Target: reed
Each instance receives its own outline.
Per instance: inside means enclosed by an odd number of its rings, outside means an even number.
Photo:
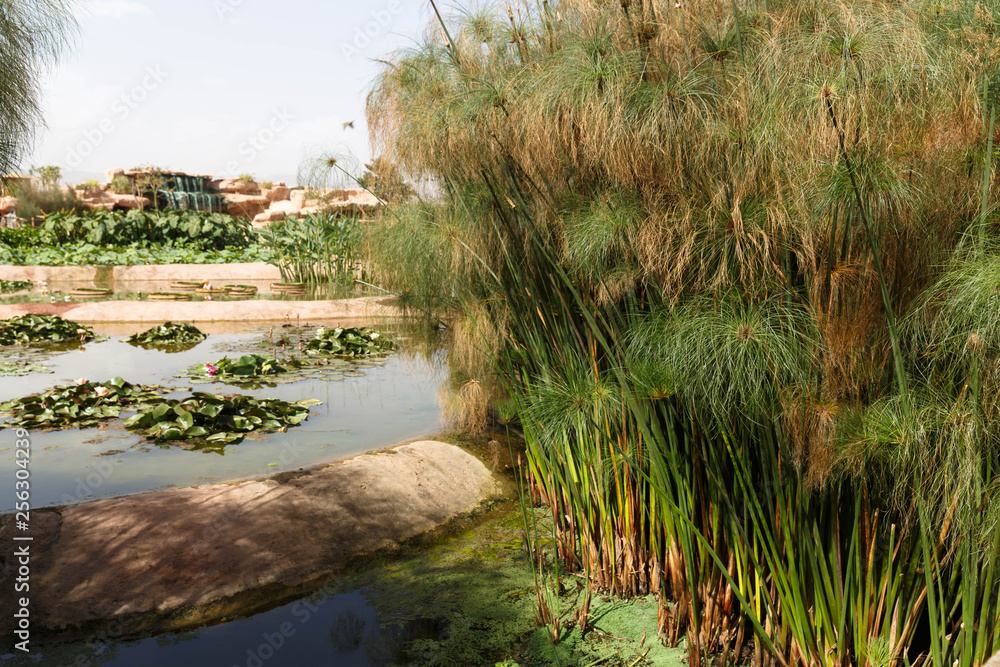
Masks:
[[[1000,6],[959,2],[948,4],[771,0],[759,6],[716,0],[675,8],[673,2],[564,0],[491,6],[450,15],[438,12],[424,42],[389,58],[368,99],[377,152],[411,175],[439,185],[439,200],[401,205],[368,235],[365,249],[374,276],[426,308],[454,313],[479,348],[466,359],[464,382],[513,407],[527,444],[525,498],[552,510],[556,562],[538,561],[539,617],[559,640],[549,583],[567,570],[583,573],[595,593],[660,594],[662,639],[687,646],[690,664],[859,665],[982,665],[1000,646],[996,573],[998,501],[997,326],[1000,271],[995,266],[992,60]]]

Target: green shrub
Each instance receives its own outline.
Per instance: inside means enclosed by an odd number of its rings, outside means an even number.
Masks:
[[[242,183],[253,183],[255,179],[254,179],[253,175],[249,174],[241,174],[237,180]]]
[[[109,188],[112,193],[122,195],[133,194],[133,188],[132,181],[128,178],[124,176],[116,176],[112,181]]]
[[[12,186],[12,195],[18,200],[17,215],[19,219],[34,224],[48,216],[56,213],[77,214],[83,214],[90,210],[78,200],[72,190],[62,190],[57,187],[39,188],[27,183],[23,183]]]
[[[274,186],[273,182],[269,181],[265,181],[261,183],[260,182],[260,187],[264,189],[270,189],[274,187]]]

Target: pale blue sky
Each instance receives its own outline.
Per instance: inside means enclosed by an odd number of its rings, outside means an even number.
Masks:
[[[80,33],[72,52],[48,77],[45,88],[46,128],[40,133],[33,156],[22,166],[52,164],[61,166],[66,180],[73,183],[96,177],[103,182],[106,169],[153,165],[193,173],[240,175],[248,172],[263,180],[295,182],[300,162],[320,150],[350,151],[363,161],[370,157],[364,114],[365,96],[379,65],[372,60],[413,43],[433,17],[426,0],[335,0],[315,3],[302,0],[90,0],[82,3]],[[342,123],[354,120],[355,130],[343,130]]]

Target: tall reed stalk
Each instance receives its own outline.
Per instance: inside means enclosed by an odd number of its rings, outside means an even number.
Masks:
[[[993,96],[982,92],[984,49],[1000,11],[959,2],[938,12],[892,2],[767,2],[748,14],[730,0],[708,0],[672,19],[664,3],[564,0],[537,6],[491,6],[449,16],[434,9],[439,25],[422,44],[390,57],[368,100],[376,149],[411,174],[439,184],[438,200],[402,206],[365,239],[373,273],[388,289],[454,318],[468,377],[488,386],[496,399],[514,406],[526,439],[529,498],[552,511],[555,562],[538,561],[539,619],[559,638],[550,582],[568,570],[582,574],[594,592],[659,595],[662,640],[686,646],[690,664],[857,665],[982,665],[1000,645],[995,559],[1000,542],[996,471],[1000,462],[1000,263],[992,258],[1000,240],[985,220],[992,194]],[[981,175],[972,167],[974,155],[987,155]],[[978,237],[975,254],[961,240]]]

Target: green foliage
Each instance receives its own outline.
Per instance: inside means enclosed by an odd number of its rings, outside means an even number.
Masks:
[[[127,338],[126,342],[137,345],[152,347],[167,347],[186,346],[196,344],[205,340],[207,336],[192,324],[168,322]]]
[[[274,183],[270,181],[265,181],[260,183],[260,187],[263,189],[271,189],[274,187]]]
[[[366,356],[385,354],[395,349],[395,343],[376,332],[361,328],[343,328],[327,329],[319,328],[315,337],[306,344],[305,350],[309,355],[322,354],[351,357]]]
[[[0,280],[0,293],[15,292],[30,290],[34,284],[30,281],[22,281]]]
[[[42,82],[50,68],[59,61],[77,27],[73,4],[62,0],[47,0],[43,2],[7,2],[0,17],[0,43],[4,43],[4,56],[0,65],[0,90],[4,91],[4,103],[0,108],[0,174],[6,174],[16,170],[20,161],[31,148],[36,129],[42,126]]]
[[[43,230],[29,227],[15,227],[13,228],[0,228],[0,249],[7,248],[24,249],[37,247],[52,244],[53,240],[51,235]]]
[[[250,174],[242,174],[237,178],[238,182],[243,183],[249,184],[254,182],[254,177]]]
[[[37,188],[31,183],[20,183],[11,188],[12,194],[18,201],[17,214],[18,218],[31,224],[38,223],[50,215],[56,214],[73,215],[84,215],[89,209],[75,197],[75,193],[71,190],[64,190],[58,187],[47,187]]]
[[[112,193],[120,195],[129,195],[133,194],[133,183],[128,177],[121,175],[115,177],[109,185],[109,189]]]
[[[89,211],[80,215],[63,213],[47,216],[39,229],[20,228],[0,230],[0,264],[56,266],[65,265],[126,265],[186,263],[201,264],[266,261],[271,255],[256,244],[257,237],[247,221],[222,214],[187,211],[145,211],[134,210],[127,212]]]
[[[274,399],[258,399],[239,395],[230,397],[196,392],[189,398],[182,400],[169,400],[153,407],[147,407],[124,421],[124,426],[130,430],[140,433],[150,440],[163,441],[192,441],[201,445],[198,449],[215,450],[240,442],[250,433],[271,433],[301,424],[309,415],[309,408],[322,402],[311,399],[291,403]]]
[[[102,422],[117,418],[124,411],[159,403],[164,400],[160,394],[161,388],[157,387],[130,384],[119,377],[108,382],[102,383],[83,382],[75,385],[60,386],[41,393],[0,404],[0,413],[9,413],[9,419],[0,423],[0,427],[33,429],[68,428],[91,428]]]
[[[137,243],[171,245],[206,251],[245,248],[251,244],[254,238],[252,228],[246,220],[218,213],[208,213],[193,211],[175,211],[151,212],[136,210],[125,212],[113,212],[98,210],[82,215],[55,214],[46,218],[41,228],[52,233],[57,244],[80,243],[86,242],[96,245],[121,246]]]
[[[96,339],[96,333],[89,327],[62,318],[54,315],[38,315],[30,314],[0,321],[0,345],[23,345],[43,343],[59,343],[71,341],[87,342]]]
[[[366,166],[367,172],[358,179],[358,184],[371,192],[385,202],[392,204],[410,200],[416,193],[412,186],[405,180],[398,166],[386,158],[380,156],[370,164]]]
[[[48,165],[40,167],[31,167],[30,174],[37,177],[41,182],[43,189],[49,190],[56,189],[59,187],[62,176],[61,167],[52,165]]]
[[[100,183],[95,179],[89,179],[81,184],[77,185],[75,189],[87,191],[95,191],[100,189]]]
[[[260,244],[270,255],[269,263],[278,267],[284,280],[288,282],[320,283],[338,280],[351,281],[357,261],[361,229],[359,221],[336,215],[310,215],[303,219],[288,218],[274,222],[259,231]]]
[[[194,367],[195,375],[199,377],[223,380],[250,381],[286,372],[286,368],[275,358],[252,354],[248,354],[233,360],[226,357],[212,364],[206,364]],[[296,364],[289,363],[290,367]]]
[[[569,568],[601,591],[662,594],[661,633],[674,645],[685,639],[690,665],[722,664],[753,652],[761,664],[983,664],[1000,646],[1000,597],[994,564],[1000,544],[1000,419],[997,300],[994,130],[1000,85],[993,55],[1000,15],[989,2],[917,6],[888,2],[679,3],[670,13],[653,3],[578,1],[508,15],[500,5],[438,17],[442,34],[389,57],[369,99],[369,123],[383,156],[409,176],[439,186],[438,201],[404,203],[367,230],[365,247],[375,281],[429,308],[451,309],[472,386],[502,379],[490,395],[513,403],[526,438],[531,497],[560,517],[552,538],[565,547],[557,564],[538,563],[538,615],[552,641],[560,642],[562,622],[548,584]]]
[[[128,266],[135,265],[248,263],[266,261],[271,256],[256,245],[234,250],[201,250],[170,246],[139,244],[119,247],[107,246],[99,247],[89,242],[65,245],[18,249],[0,248],[0,264],[23,266]]]

